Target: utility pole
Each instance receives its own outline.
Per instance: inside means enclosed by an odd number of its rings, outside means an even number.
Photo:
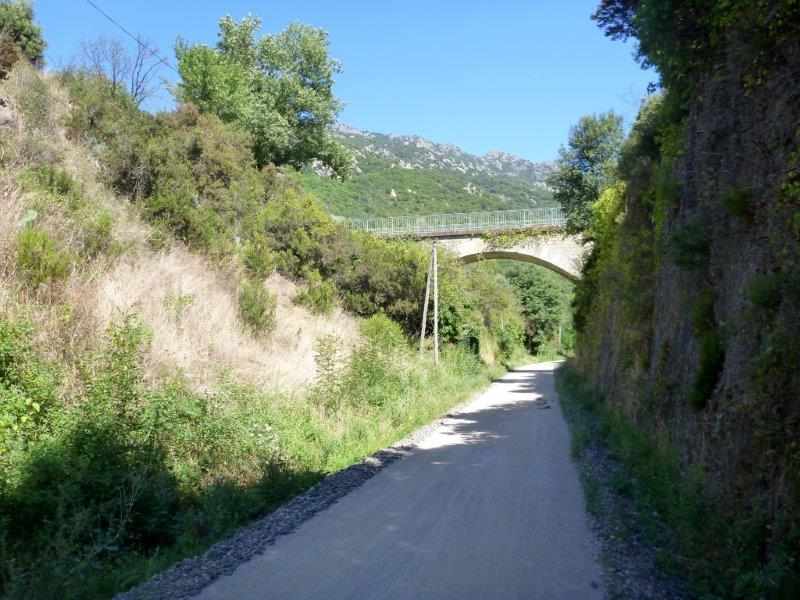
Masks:
[[[433,265],[433,254],[431,254],[427,271],[426,286],[425,292],[421,327],[420,344],[419,348],[421,354],[424,349],[424,343],[426,332],[428,307],[430,295],[431,281]]]
[[[438,323],[438,270],[437,251],[436,240],[433,243],[433,254],[432,258],[433,268],[434,314],[434,321],[433,325],[434,335],[434,362],[437,366],[439,362],[439,346]]]
[[[438,365],[439,359],[438,307],[438,263],[436,242],[434,241],[432,247],[431,257],[429,263],[426,281],[426,286],[422,318],[420,340],[420,353],[424,352],[424,344],[427,325],[428,307],[430,299],[431,285],[433,288],[433,327],[434,349],[434,363]]]

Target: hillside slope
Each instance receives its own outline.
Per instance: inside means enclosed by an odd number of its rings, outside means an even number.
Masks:
[[[304,186],[321,198],[332,213],[343,216],[381,216],[482,211],[551,206],[555,205],[544,181],[551,170],[551,163],[535,163],[501,152],[490,152],[483,156],[470,155],[454,145],[438,144],[417,136],[399,136],[368,132],[341,125],[336,131],[337,138],[352,151],[355,161],[353,176],[343,183],[330,178],[324,169],[310,168],[300,175]]]
[[[256,168],[248,136],[191,106],[156,116],[141,111],[126,93],[100,75],[78,71],[44,74],[21,60],[0,81],[0,415],[0,596],[7,598],[107,598],[180,559],[192,555],[331,473],[350,465],[441,414],[488,381],[491,370],[479,362],[477,351],[490,346],[499,360],[521,351],[524,318],[511,286],[491,273],[467,275],[454,258],[441,254],[441,307],[449,318],[440,331],[443,345],[439,367],[409,344],[407,333],[418,328],[427,252],[414,243],[374,239],[337,225],[314,198],[292,183],[280,167]]]

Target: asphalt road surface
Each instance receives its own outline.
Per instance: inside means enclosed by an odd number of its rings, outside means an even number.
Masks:
[[[197,597],[204,600],[345,600],[507,599],[544,600],[590,600],[604,598],[597,544],[588,525],[578,473],[570,458],[570,438],[554,389],[552,362],[522,368],[506,375],[465,408],[450,417],[405,458],[387,467],[366,483],[270,546],[263,554],[241,565],[232,575],[219,578]]]

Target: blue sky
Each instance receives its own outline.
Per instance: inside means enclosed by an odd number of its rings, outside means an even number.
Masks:
[[[229,0],[220,1],[176,0],[93,0],[128,29],[155,43],[174,65],[174,43],[178,36],[192,42],[215,44],[218,18],[227,13],[239,19],[249,13],[262,17],[265,32],[279,31],[294,20],[323,28],[330,33],[331,55],[341,60],[344,67],[334,91],[346,105],[340,120],[359,128],[390,133],[418,134],[438,142],[452,143],[478,155],[495,148],[535,160],[552,160],[567,136],[569,127],[583,114],[615,109],[631,124],[649,82],[657,77],[651,72],[642,71],[633,59],[633,47],[608,40],[589,18],[598,0],[338,0],[267,1]],[[34,6],[48,42],[47,61],[52,69],[68,64],[78,54],[81,40],[123,35],[83,0],[36,0]],[[168,107],[172,101],[165,91],[155,106]],[[163,76],[175,79],[175,74],[164,69]]]

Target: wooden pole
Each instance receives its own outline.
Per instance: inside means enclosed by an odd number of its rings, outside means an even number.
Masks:
[[[432,270],[433,271],[434,311],[433,333],[434,337],[434,363],[438,365],[439,361],[439,346],[438,323],[438,267],[436,242],[434,240],[433,245],[433,252],[432,261],[433,265]]]
[[[420,353],[423,352],[425,336],[426,334],[427,316],[430,294],[432,270],[433,270],[433,251],[432,253],[429,262],[427,273],[425,294],[421,325],[420,346]]]

